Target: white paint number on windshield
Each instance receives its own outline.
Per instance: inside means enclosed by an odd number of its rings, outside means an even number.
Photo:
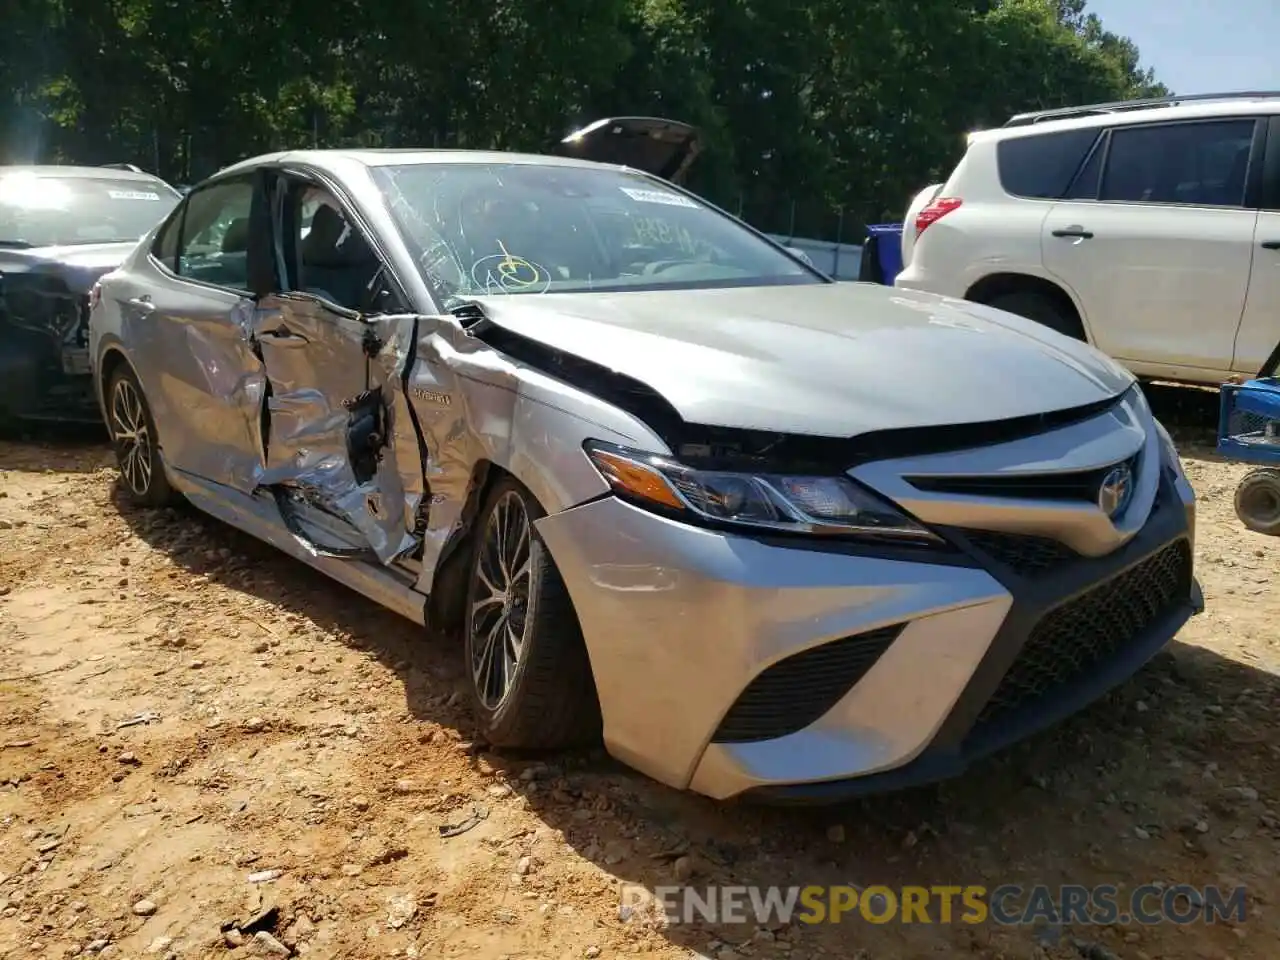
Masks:
[[[675,206],[697,209],[697,204],[681,195],[652,190],[645,190],[622,187],[621,190],[632,199],[638,202]]]
[[[108,196],[114,200],[130,200],[159,201],[161,198],[158,193],[143,191],[113,190],[108,190]]]

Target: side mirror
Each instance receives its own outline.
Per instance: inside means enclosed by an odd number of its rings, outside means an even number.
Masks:
[[[817,269],[815,264],[807,252],[799,248],[788,246],[785,249],[794,256],[812,268]]]

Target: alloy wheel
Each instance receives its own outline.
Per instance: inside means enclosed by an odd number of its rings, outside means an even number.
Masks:
[[[136,495],[145,496],[150,489],[153,469],[153,449],[142,399],[138,390],[130,379],[122,377],[116,381],[113,389],[110,409],[112,437],[116,445],[120,471],[125,481]]]
[[[481,703],[487,710],[497,710],[510,693],[525,644],[528,622],[527,612],[532,573],[530,548],[531,526],[526,506],[517,492],[509,491],[494,505],[481,539],[475,570],[475,590],[470,613],[471,667],[474,686]]]

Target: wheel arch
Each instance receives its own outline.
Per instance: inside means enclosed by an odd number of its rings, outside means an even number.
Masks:
[[[1062,309],[1067,317],[1074,325],[1074,332],[1082,342],[1090,343],[1094,342],[1081,310],[1072,295],[1062,285],[1044,277],[1018,272],[997,272],[985,276],[973,283],[965,292],[964,299],[977,303],[988,304],[995,298],[1015,293],[1033,293],[1049,299]]]
[[[466,583],[467,572],[474,544],[473,536],[476,518],[489,492],[499,477],[508,476],[508,472],[489,459],[479,459],[473,465],[459,521],[443,545],[435,566],[427,602],[427,623],[430,630],[441,635],[450,635],[461,629],[465,613]]]
[[[494,487],[503,480],[509,479],[519,484],[545,510],[546,506],[538,496],[536,489],[517,473],[490,459],[480,459],[473,465],[459,521],[442,548],[434,570],[426,608],[426,620],[429,630],[438,637],[458,636],[463,629],[466,609],[467,579],[475,545],[476,523],[480,512]],[[542,542],[554,564],[555,557],[550,545]],[[590,649],[588,645],[588,665],[590,670]],[[593,668],[591,682],[595,682]]]
[[[481,458],[473,464],[459,520],[445,542],[435,565],[428,597],[427,617],[429,626],[435,631],[447,634],[461,627],[465,608],[466,579],[472,553],[477,518],[488,496],[497,483],[508,478],[521,485],[544,511],[551,512],[556,506],[547,504],[539,494],[540,484],[491,459]]]
[[[106,394],[107,387],[116,371],[123,366],[133,369],[132,365],[122,347],[114,342],[106,346],[102,351],[98,366],[99,372],[95,386],[95,392],[105,417],[107,399]],[[135,377],[138,372],[134,368]]]

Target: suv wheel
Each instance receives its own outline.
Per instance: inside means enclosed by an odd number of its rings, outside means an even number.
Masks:
[[[1078,320],[1050,298],[1036,291],[1017,291],[998,295],[985,302],[988,306],[1014,314],[1045,326],[1065,336],[1080,340],[1084,339]]]

